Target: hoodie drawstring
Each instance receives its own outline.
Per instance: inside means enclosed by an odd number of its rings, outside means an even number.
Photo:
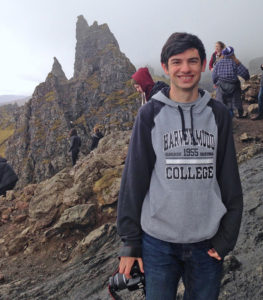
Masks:
[[[193,133],[194,129],[193,124],[193,107],[196,105],[192,105],[190,109],[190,113],[191,123],[191,135],[193,143],[193,145],[197,145],[197,144],[194,137]]]
[[[185,122],[183,111],[181,107],[179,106],[178,105],[178,109],[180,113],[182,125],[182,131],[184,140],[186,141],[187,137],[186,133]],[[190,132],[193,143],[193,145],[197,145],[197,144],[194,137],[193,132],[194,132],[193,121],[193,107],[196,105],[192,105],[190,108],[190,114],[191,124],[191,128]]]
[[[184,140],[186,140],[187,136],[185,130],[186,132],[185,127],[185,121],[183,111],[181,107],[179,105],[178,107],[181,117],[182,127],[182,131]]]

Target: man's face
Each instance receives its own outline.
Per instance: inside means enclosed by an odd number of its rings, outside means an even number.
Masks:
[[[134,84],[134,88],[135,88],[137,92],[142,93],[143,93],[143,91],[141,85],[137,84]]]
[[[191,48],[181,53],[170,57],[168,61],[168,67],[164,64],[161,64],[165,72],[170,78],[171,86],[177,90],[190,91],[197,87],[201,77],[201,72],[204,72],[206,65],[206,60],[203,61],[203,64],[201,64],[201,60],[197,49]]]

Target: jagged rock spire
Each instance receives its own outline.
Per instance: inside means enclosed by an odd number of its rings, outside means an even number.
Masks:
[[[60,80],[67,80],[67,79],[63,70],[60,63],[59,62],[55,56],[54,58],[54,62],[52,68],[51,73],[55,76]]]
[[[79,17],[78,15],[78,18],[76,26],[76,37],[77,41],[82,39],[85,38],[86,33],[89,27],[89,26],[86,20],[83,16],[84,15],[80,15]]]
[[[76,39],[77,39],[75,56],[74,73],[74,79],[82,76],[86,77],[92,75],[94,70],[98,69],[98,61],[103,55],[107,49],[114,49],[115,54],[112,53],[112,55],[121,54],[118,43],[116,39],[110,30],[107,24],[98,25],[96,20],[90,27],[84,17],[81,14],[78,18],[76,29]]]

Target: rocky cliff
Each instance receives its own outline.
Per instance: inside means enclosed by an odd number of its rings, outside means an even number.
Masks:
[[[17,186],[22,187],[29,183],[36,183],[52,176],[62,169],[70,164],[68,133],[71,127],[75,127],[82,140],[82,153],[86,155],[89,151],[91,134],[94,126],[100,127],[102,131],[106,135],[115,130],[130,130],[139,106],[137,95],[131,88],[129,81],[135,69],[127,57],[122,53],[116,40],[106,24],[100,25],[95,22],[90,27],[83,16],[79,16],[76,28],[76,39],[77,37],[74,71],[73,79],[67,79],[58,60],[54,58],[52,69],[44,82],[37,86],[31,98],[23,108],[21,113],[15,124],[15,131],[8,144],[6,155],[8,160],[14,167],[18,174],[20,179]]]

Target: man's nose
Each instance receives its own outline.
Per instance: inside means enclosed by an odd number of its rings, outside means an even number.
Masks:
[[[185,63],[182,63],[181,67],[181,71],[185,73],[188,73],[190,70],[189,63],[187,62],[183,62]]]

